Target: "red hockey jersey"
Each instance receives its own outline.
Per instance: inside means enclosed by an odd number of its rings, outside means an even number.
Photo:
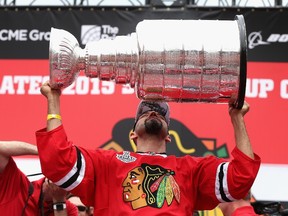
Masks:
[[[12,158],[10,158],[8,163],[6,167],[2,173],[0,173],[0,215],[19,216],[36,216],[41,215],[41,209],[39,203],[42,185],[44,180],[44,177],[36,181],[30,182],[23,172],[21,172]],[[78,216],[78,211],[75,205],[66,200],[67,212],[68,216]],[[43,201],[43,211],[45,216],[53,216],[54,212],[52,208],[52,203],[50,204]]]
[[[192,215],[193,210],[211,209],[216,207],[218,203],[243,198],[251,188],[260,166],[260,158],[255,153],[255,160],[251,159],[236,148],[232,152],[233,158],[230,162],[214,156],[202,157],[193,157],[188,155],[183,157],[168,156],[164,155],[142,154],[127,151],[121,152],[100,149],[94,150],[86,150],[73,144],[68,140],[63,125],[47,133],[45,128],[36,132],[37,144],[43,173],[57,185],[80,196],[82,201],[89,206],[94,206],[94,214],[107,216],[124,215],[150,216],[159,215]]]
[[[256,214],[252,206],[242,206],[244,207],[240,207],[235,210],[232,214],[231,216],[244,216],[242,215],[247,216],[258,216],[260,215]]]

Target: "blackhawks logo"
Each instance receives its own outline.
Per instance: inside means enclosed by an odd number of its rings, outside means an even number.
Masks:
[[[131,205],[134,210],[142,207],[149,206],[157,208],[161,208],[166,201],[169,206],[175,200],[180,204],[180,189],[177,183],[174,178],[175,173],[172,170],[166,169],[160,166],[154,166],[146,164],[142,164],[142,165],[131,170],[127,175],[122,185],[123,189],[123,200],[126,202],[131,202]]]

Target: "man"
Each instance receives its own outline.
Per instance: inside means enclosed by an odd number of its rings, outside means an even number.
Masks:
[[[68,139],[61,121],[60,108],[60,90],[52,90],[48,81],[41,88],[41,92],[47,99],[48,105],[47,128],[37,131],[36,136],[42,170],[55,184],[79,196],[83,203],[87,206],[94,206],[94,215],[114,215],[147,215],[151,216],[158,215],[192,215],[194,210],[210,209],[214,208],[221,202],[225,202],[243,198],[248,192],[254,181],[260,166],[260,157],[253,153],[244,123],[244,115],[250,110],[247,102],[240,111],[230,106],[229,111],[236,138],[236,146],[232,153],[234,159],[230,162],[211,156],[203,158],[197,158],[189,156],[178,158],[166,155],[166,143],[170,141],[168,130],[170,120],[168,103],[147,102],[143,101],[139,104],[137,112],[133,131],[130,136],[137,146],[137,152],[118,152],[100,149],[91,151],[75,146]]]
[[[68,215],[74,216],[78,215],[76,207],[65,199],[67,192],[53,184],[46,178],[42,178],[36,181],[30,182],[29,180],[22,171],[20,171],[12,157],[12,156],[29,155],[38,155],[37,146],[23,142],[13,141],[0,141],[0,215],[19,216],[53,216],[51,215],[59,216],[64,216]]]

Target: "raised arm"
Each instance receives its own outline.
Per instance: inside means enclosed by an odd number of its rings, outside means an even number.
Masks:
[[[38,151],[36,146],[25,142],[17,141],[0,141],[0,173],[4,170],[11,156],[31,155],[38,155]]]
[[[36,131],[36,140],[39,151],[39,156],[41,167],[43,174],[58,186],[66,190],[80,193],[87,198],[86,200],[89,204],[89,205],[94,203],[93,199],[94,187],[94,170],[91,158],[85,150],[81,151],[82,147],[77,147],[69,140],[62,124],[60,112],[60,103],[61,91],[56,89],[52,89],[48,81],[41,86],[41,94],[46,97],[47,101],[48,109],[46,128]],[[83,181],[83,176],[85,172],[85,181]]]
[[[43,95],[46,97],[48,106],[47,121],[47,131],[50,131],[56,128],[62,124],[60,112],[60,102],[61,90],[51,89],[49,82],[48,81],[42,85],[41,90],[42,95]]]
[[[245,114],[249,111],[249,105],[246,101],[241,109],[237,109],[235,108],[231,105],[229,105],[229,112],[234,130],[235,141],[236,143],[237,148],[250,158],[254,159],[254,155],[253,151],[247,131],[244,119]]]

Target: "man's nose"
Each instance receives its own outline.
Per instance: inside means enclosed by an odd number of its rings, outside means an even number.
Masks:
[[[153,111],[151,111],[150,116],[157,116],[159,114],[157,112]]]

